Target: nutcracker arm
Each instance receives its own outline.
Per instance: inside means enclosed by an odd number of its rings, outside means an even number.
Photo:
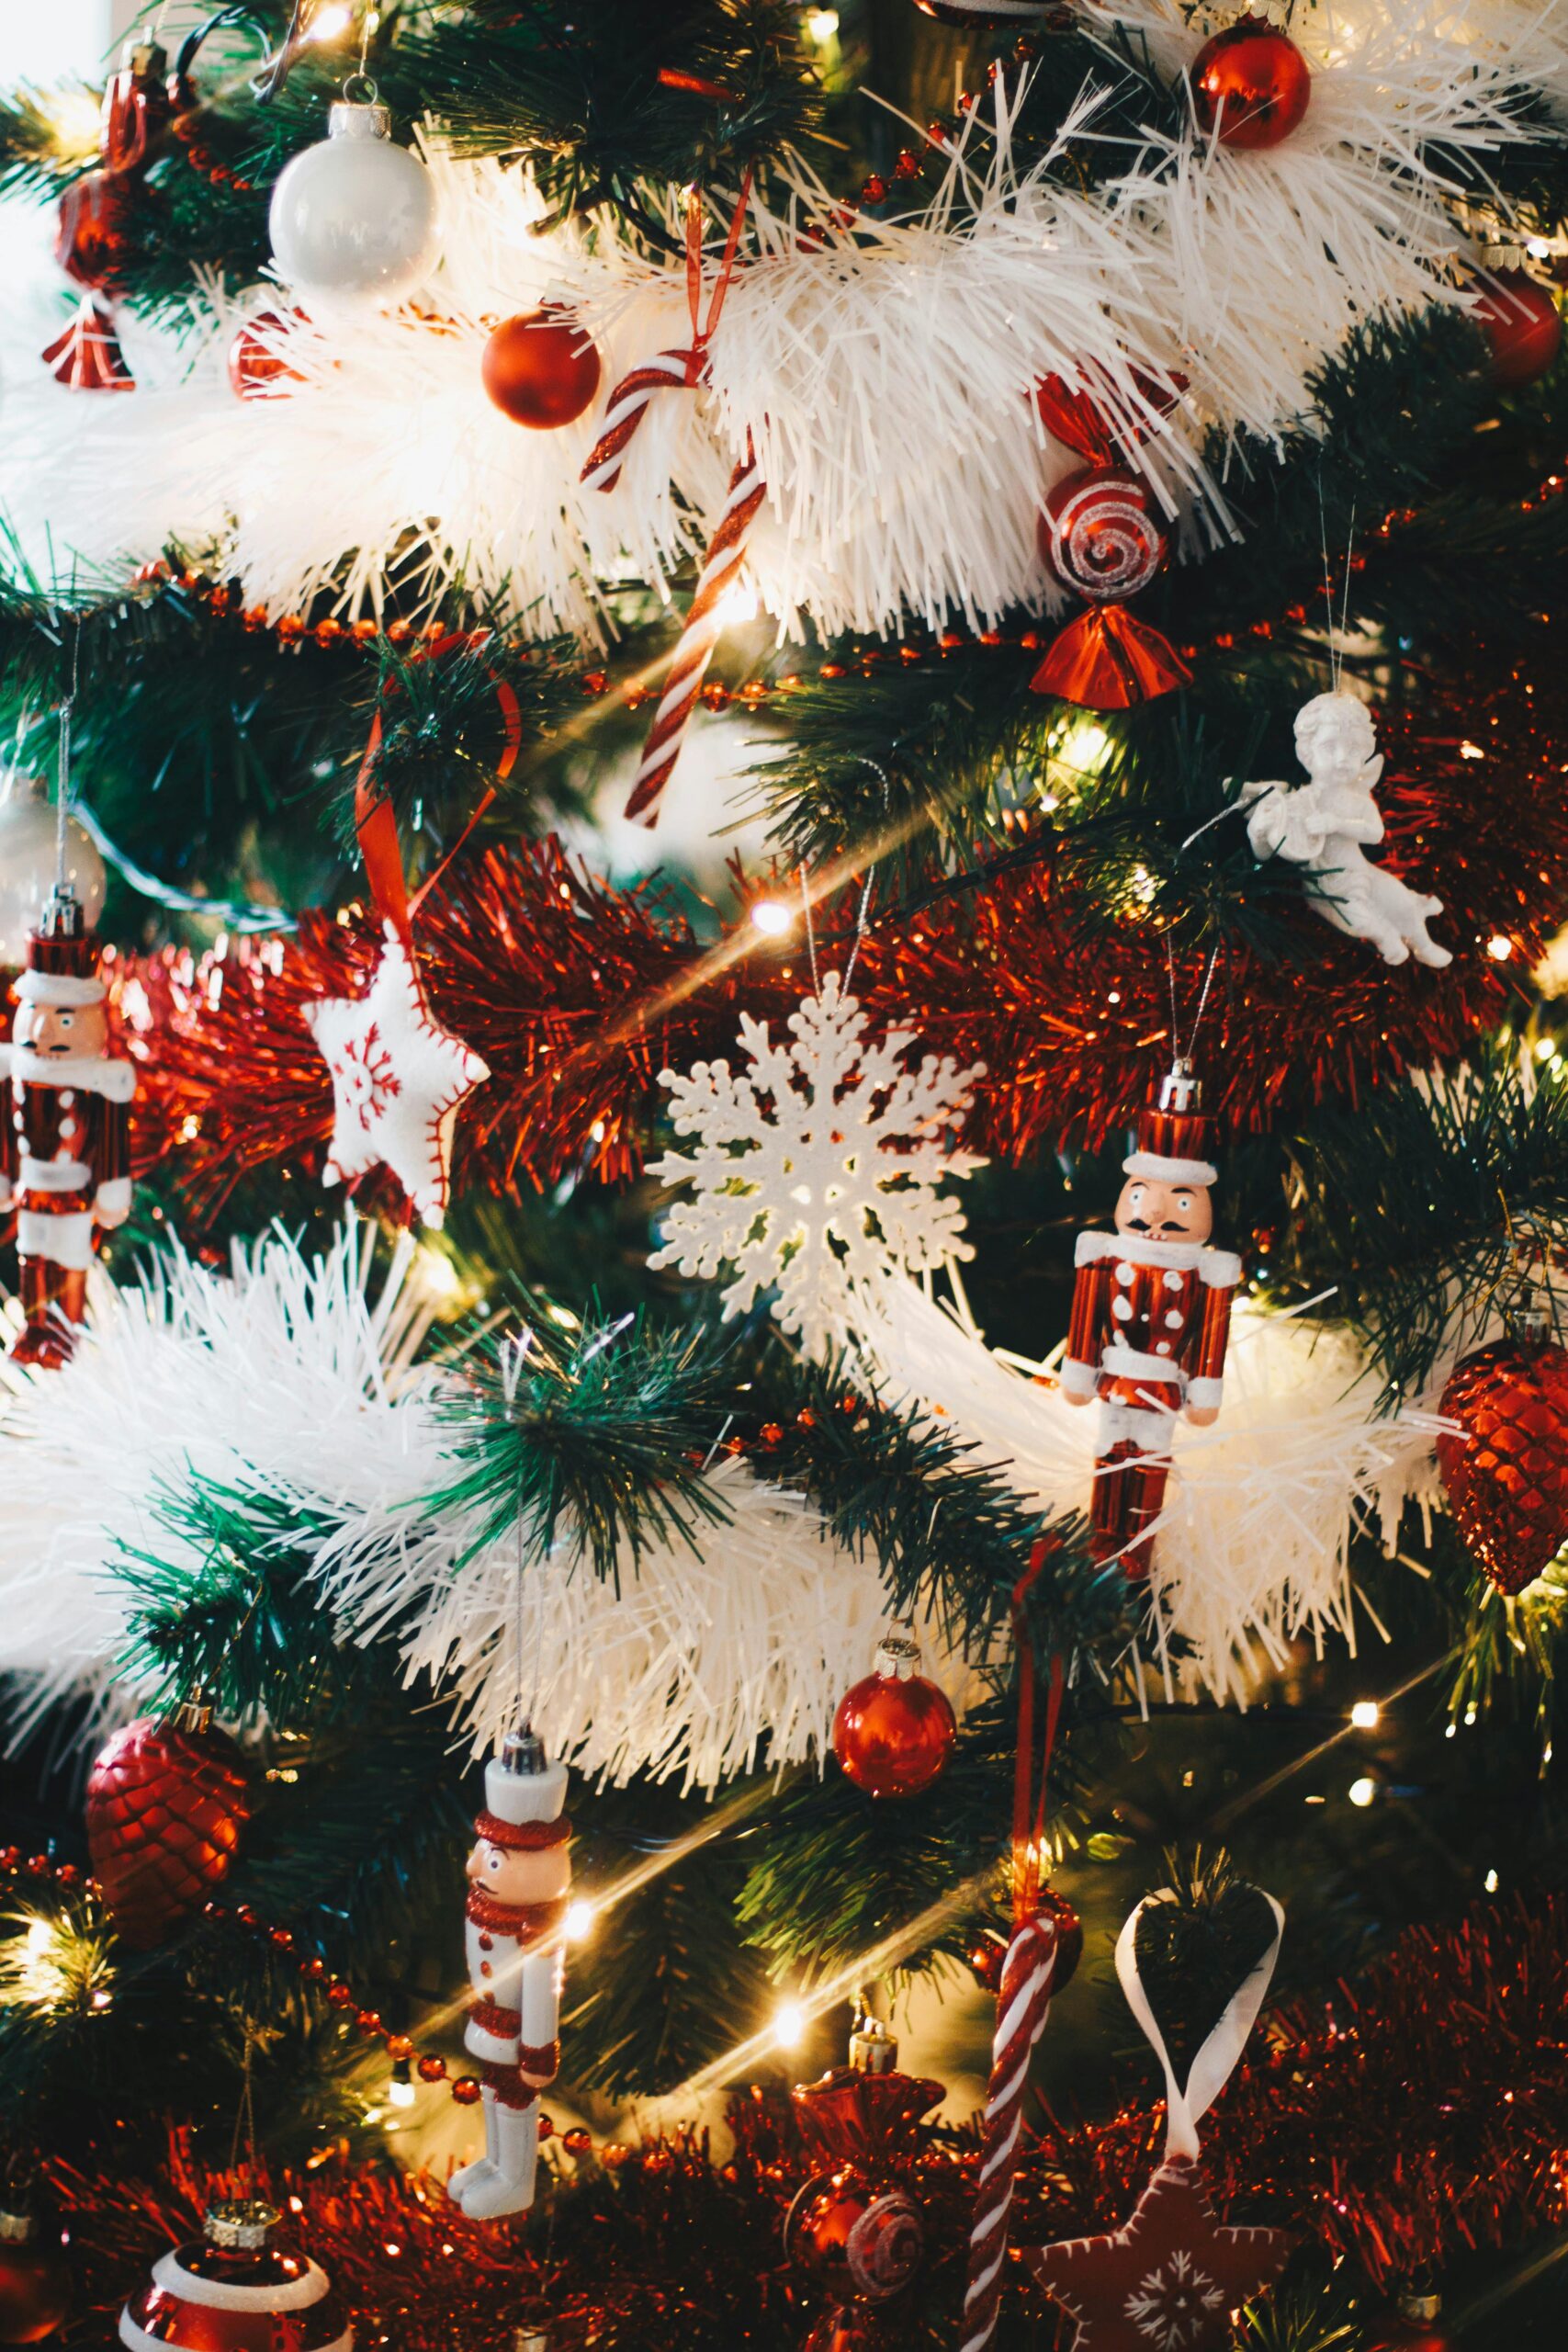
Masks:
[[[559,2008],[564,1973],[564,1953],[559,1948],[529,1953],[524,1961],[520,1997],[521,2023],[519,2063],[524,2080],[536,2088],[542,2088],[555,2078],[559,2064]]]
[[[1226,1358],[1232,1302],[1241,1273],[1240,1260],[1229,1251],[1206,1250],[1200,1271],[1202,1286],[1202,1309],[1195,1355],[1190,1368],[1183,1404],[1190,1419],[1210,1420],[1217,1416],[1223,1398],[1223,1378]]]
[[[1060,1375],[1062,1393],[1071,1404],[1083,1405],[1096,1395],[1103,1305],[1109,1261],[1107,1253],[1115,1237],[1091,1232],[1078,1235],[1075,1254],[1076,1274],[1066,1354]]]
[[[128,1175],[111,1178],[99,1184],[95,1192],[94,1209],[98,1224],[106,1226],[118,1226],[128,1217],[131,1204],[131,1182]]]

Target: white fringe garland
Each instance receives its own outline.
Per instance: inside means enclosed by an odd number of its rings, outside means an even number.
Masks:
[[[1438,1499],[1432,1441],[1440,1423],[1431,1411],[1411,1408],[1383,1418],[1375,1411],[1377,1383],[1346,1332],[1296,1317],[1263,1313],[1241,1300],[1235,1308],[1221,1421],[1209,1431],[1175,1425],[1172,1477],[1157,1531],[1151,1583],[1151,1645],[1169,1687],[1244,1704],[1260,1674],[1283,1665],[1291,1643],[1304,1635],[1319,1654],[1331,1633],[1356,1648],[1358,1600],[1375,1628],[1376,1615],[1350,1576],[1348,1553],[1354,1528],[1371,1531],[1392,1553],[1407,1500],[1429,1510]],[[864,1345],[871,1366],[897,1402],[922,1404],[1051,1513],[1088,1512],[1096,1441],[1096,1408],[1069,1406],[1046,1369],[1000,1359],[987,1349],[963,1300],[947,1309],[913,1283],[887,1287],[880,1317],[865,1317]]]
[[[1250,154],[1152,134],[1096,198],[1077,198],[1014,162],[1006,77],[995,90],[995,142],[961,138],[923,214],[833,230],[834,198],[800,166],[784,212],[752,206],[750,256],[738,273],[712,352],[712,389],[653,402],[614,494],[582,490],[577,478],[599,417],[551,434],[515,427],[489,404],[479,379],[487,321],[557,298],[580,303],[604,359],[604,397],[626,368],[686,337],[683,273],[621,241],[608,220],[535,237],[542,206],[525,172],[429,151],[446,220],[444,255],[421,308],[328,326],[289,320],[277,344],[304,379],[273,400],[237,401],[222,371],[234,325],[284,290],[210,291],[211,333],[190,357],[128,326],[138,391],[114,400],[64,391],[37,364],[37,314],[23,302],[6,334],[6,432],[0,503],[44,576],[146,560],[177,535],[274,613],[301,609],[328,587],[349,616],[378,610],[389,556],[412,537],[423,543],[431,596],[460,581],[476,600],[501,594],[526,629],[604,634],[601,583],[629,575],[661,582],[716,511],[749,432],[772,495],[750,541],[750,577],[780,628],[895,628],[906,614],[988,627],[1009,607],[1049,602],[1032,536],[1042,491],[1076,458],[1045,442],[1028,393],[1041,375],[1097,366],[1134,407],[1132,368],[1190,379],[1183,415],[1147,458],[1161,497],[1188,514],[1190,545],[1229,527],[1220,491],[1201,478],[1195,449],[1210,424],[1273,435],[1304,411],[1309,376],[1359,322],[1461,297],[1454,275],[1469,248],[1452,211],[1451,157],[1479,162],[1531,134],[1518,108],[1540,95],[1568,111],[1568,11],[1549,0],[1349,0],[1297,11],[1292,28],[1314,73],[1307,119],[1278,150]],[[1172,0],[1085,0],[1090,26],[1141,40],[1173,76],[1204,37]],[[1061,137],[1093,139],[1097,99],[1089,91]]]

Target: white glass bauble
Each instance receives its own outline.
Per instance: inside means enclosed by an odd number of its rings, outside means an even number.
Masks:
[[[0,791],[0,967],[19,967],[24,960],[28,934],[37,922],[56,877],[56,813],[43,781],[15,775]],[[67,820],[66,880],[83,907],[88,927],[95,927],[106,895],[106,868],[95,842],[77,820]]]
[[[438,245],[437,204],[433,178],[417,155],[390,141],[389,111],[378,104],[343,101],[332,105],[327,139],[293,157],[277,178],[271,199],[269,227],[275,262],[292,288],[322,302],[392,299],[420,282],[434,262]]]

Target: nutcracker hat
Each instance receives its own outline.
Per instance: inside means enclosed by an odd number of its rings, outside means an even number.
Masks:
[[[107,993],[100,975],[101,945],[96,933],[87,928],[82,906],[68,890],[56,889],[48,900],[37,926],[28,935],[25,967],[12,988],[16,1000],[64,1011],[101,1004]]]
[[[485,1773],[485,1809],[476,1824],[477,1834],[495,1845],[511,1849],[530,1849],[562,1843],[570,1836],[570,1824],[563,1813],[569,1776],[563,1764],[547,1761],[542,1743],[530,1729],[506,1737],[501,1754],[487,1762]]]
[[[1218,1170],[1204,1155],[1208,1146],[1209,1124],[1201,1112],[1201,1084],[1188,1061],[1178,1058],[1161,1081],[1155,1100],[1141,1115],[1136,1133],[1136,1148],[1122,1164],[1128,1177],[1208,1188],[1217,1182]]]

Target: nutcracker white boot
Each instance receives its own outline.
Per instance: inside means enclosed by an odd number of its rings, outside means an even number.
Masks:
[[[495,2151],[498,2143],[494,2117],[497,2101],[495,2092],[487,2086],[482,2093],[485,2131],[485,2151],[479,2157],[457,2170],[447,2181],[447,2196],[453,2201],[463,2207],[466,2189],[478,2189],[496,2174]]]
[[[536,2101],[518,2109],[497,2099],[492,2116],[498,2135],[496,2163],[491,2177],[475,2179],[465,2190],[459,2200],[466,2214],[471,2219],[497,2219],[529,2210],[534,2200],[538,2143],[538,2110]]]

